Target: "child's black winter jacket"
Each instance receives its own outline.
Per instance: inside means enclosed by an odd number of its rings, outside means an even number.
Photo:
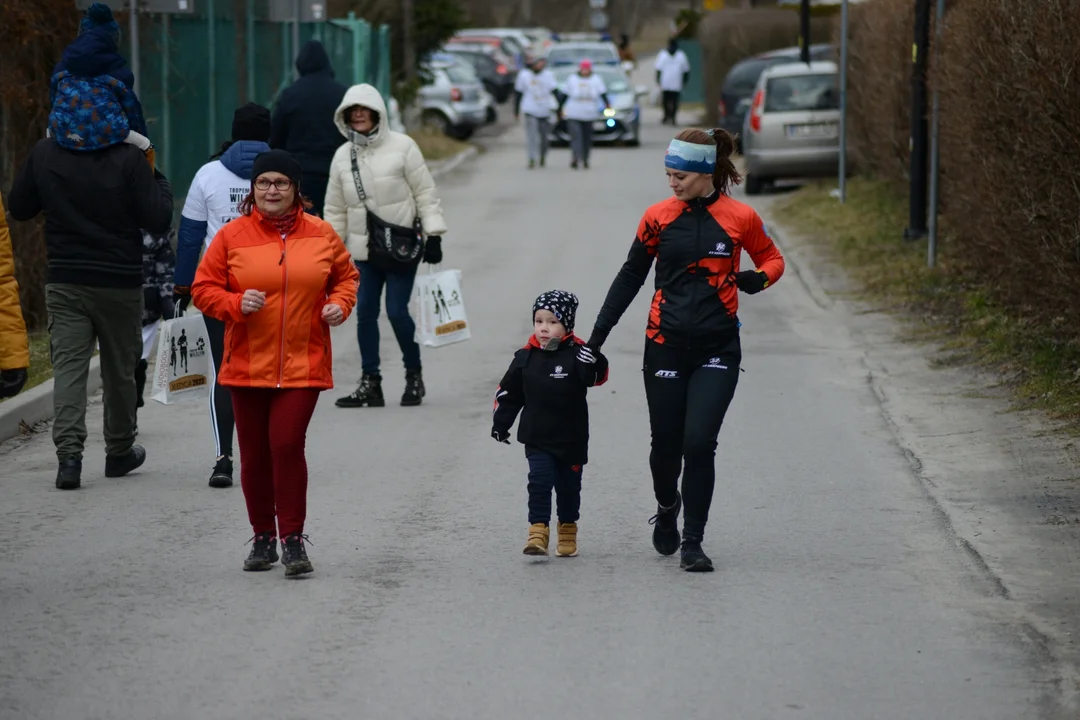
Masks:
[[[587,388],[602,385],[608,378],[608,360],[595,350],[596,363],[579,362],[577,355],[584,341],[570,334],[553,350],[544,350],[534,336],[530,337],[528,344],[517,352],[496,393],[492,429],[508,434],[519,412],[521,416],[517,438],[526,448],[547,451],[569,465],[584,465],[587,461],[589,430]]]

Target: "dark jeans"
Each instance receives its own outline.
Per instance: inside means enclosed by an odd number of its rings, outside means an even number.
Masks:
[[[135,437],[137,391],[134,373],[142,353],[141,319],[143,308],[142,288],[121,289],[65,284],[47,284],[46,291],[51,360],[53,365],[55,419],[52,433],[58,459],[81,458],[88,432],[86,427],[87,383],[90,361],[97,344],[100,348],[100,368],[103,390],[105,444],[107,455],[122,455],[132,447]]]
[[[683,475],[682,490],[684,506],[684,536],[700,539],[707,521],[715,484],[715,455],[717,437],[738,382],[741,348],[739,337],[735,336],[723,346],[706,350],[679,350],[647,340],[644,361],[644,380],[651,425],[652,444],[650,463],[656,500],[664,507],[675,504],[680,470]]]
[[[421,369],[420,347],[415,340],[415,324],[409,313],[409,304],[417,271],[415,267],[399,271],[388,271],[366,262],[356,262],[360,277],[356,312],[359,349],[364,373],[370,375],[380,375],[380,334],[378,324],[384,285],[386,290],[386,306],[387,314],[403,356],[403,363],[407,372]]]
[[[301,179],[301,194],[306,197],[312,202],[313,206],[309,212],[322,218],[324,209],[325,195],[329,178],[329,174],[309,173],[303,173]]]
[[[211,387],[209,398],[211,423],[214,434],[216,453],[216,457],[233,455],[234,413],[230,389],[215,382]],[[225,322],[203,315],[211,351],[216,379],[220,371],[224,350]]]
[[[531,448],[526,452],[529,465],[528,485],[529,499],[529,523],[549,524],[551,517],[551,493],[555,489],[558,521],[562,523],[574,523],[579,519],[582,466],[572,466],[560,460],[550,453]]]
[[[662,123],[666,123],[670,120],[671,124],[676,124],[676,118],[679,106],[681,95],[680,91],[663,91],[662,95],[663,103],[663,110],[664,114]]]

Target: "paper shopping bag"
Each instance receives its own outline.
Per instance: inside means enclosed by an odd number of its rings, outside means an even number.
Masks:
[[[461,272],[457,270],[448,270],[424,275],[418,275],[416,281],[419,322],[417,330],[417,341],[425,346],[437,347],[468,340],[471,336],[460,285]]]
[[[152,399],[164,404],[169,404],[194,399],[205,399],[208,395],[210,384],[214,382],[213,368],[205,325],[202,315],[193,315],[166,320],[162,323],[159,338],[157,362],[153,379]]]

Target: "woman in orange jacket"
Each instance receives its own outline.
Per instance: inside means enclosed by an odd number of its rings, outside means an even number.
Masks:
[[[252,189],[241,205],[241,216],[221,227],[200,264],[192,288],[192,301],[204,314],[225,322],[225,351],[218,382],[231,389],[241,463],[241,483],[254,535],[252,549],[243,568],[248,571],[269,570],[278,559],[277,538],[282,538],[282,559],[287,577],[313,572],[305,547],[304,525],[306,514],[307,469],[304,451],[306,431],[321,391],[333,387],[330,327],[343,323],[355,305],[359,276],[341,239],[328,223],[303,211],[311,205],[300,195],[301,165],[282,149],[259,154],[252,167]]]

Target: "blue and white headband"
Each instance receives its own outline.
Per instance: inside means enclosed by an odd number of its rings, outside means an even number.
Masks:
[[[675,139],[670,142],[665,158],[665,167],[686,172],[713,174],[716,167],[717,146],[691,143]]]

